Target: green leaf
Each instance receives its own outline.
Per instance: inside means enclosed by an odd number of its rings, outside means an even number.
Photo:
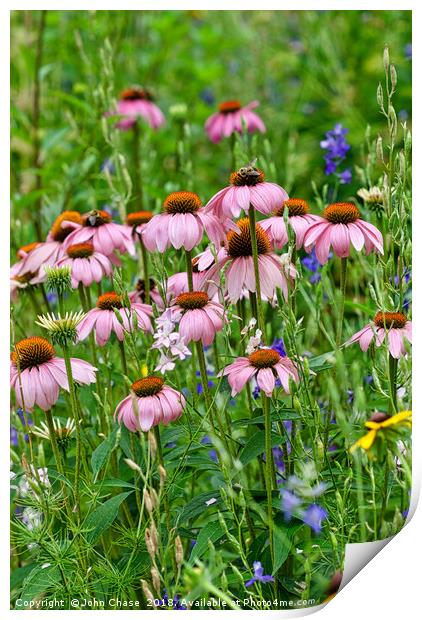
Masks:
[[[24,566],[15,569],[11,571],[10,578],[10,591],[20,587],[25,579],[27,578],[36,565],[36,563],[31,563]]]
[[[192,549],[192,551],[189,560],[190,563],[193,563],[195,559],[200,558],[208,549],[208,541],[215,543],[223,537],[225,533],[219,521],[218,520],[209,523],[202,528],[199,533],[197,537],[196,543]]]
[[[296,533],[303,527],[303,523],[294,523],[290,524],[284,525],[282,527],[274,526],[274,559],[273,574],[275,575],[287,558],[293,545],[293,540]]]
[[[24,602],[28,602],[39,597],[40,594],[44,593],[52,586],[57,587],[61,581],[59,569],[55,566],[48,566],[44,568],[38,566],[32,570],[28,576],[24,581],[21,593],[20,594],[20,599]]]
[[[244,447],[240,455],[240,461],[245,465],[261,454],[265,452],[265,431],[257,431],[248,441]],[[281,435],[272,434],[272,446],[278,445],[284,441],[284,439]]]
[[[86,537],[88,541],[92,544],[109,528],[117,516],[119,508],[122,502],[130,495],[132,491],[128,491],[117,495],[111,498],[98,507],[90,514],[88,516],[84,523],[84,529],[88,530]]]
[[[179,516],[178,521],[183,524],[190,519],[194,518],[201,514],[206,510],[218,506],[221,499],[220,494],[218,490],[213,491],[199,494],[184,506]],[[209,506],[205,503],[214,497],[217,501]]]
[[[106,462],[109,456],[117,445],[118,441],[116,440],[119,427],[115,426],[111,433],[94,451],[91,458],[91,466],[94,474],[93,481],[95,482],[100,471],[103,466]]]

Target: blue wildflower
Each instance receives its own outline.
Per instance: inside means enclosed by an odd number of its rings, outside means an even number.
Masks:
[[[212,106],[215,104],[215,97],[213,92],[211,88],[207,87],[201,91],[200,96],[200,97],[207,105]]]
[[[169,598],[168,594],[167,589],[164,589],[163,599],[157,601],[157,605],[161,607],[166,607],[167,609],[178,610],[184,610],[188,608],[184,605],[183,605],[180,599],[180,596],[176,594],[173,598]]]
[[[408,60],[412,60],[412,43],[408,43],[405,47],[405,58]]]
[[[302,500],[292,492],[286,489],[281,489],[281,497],[282,501],[281,504],[281,508],[284,513],[285,518],[288,522],[293,517],[293,513],[302,505]]]
[[[264,570],[260,561],[255,561],[253,564],[254,576],[249,580],[245,583],[245,587],[249,587],[256,582],[265,583],[270,582],[274,582],[274,577],[271,575],[264,575]]]
[[[309,525],[314,532],[318,534],[322,531],[322,521],[328,517],[326,510],[317,504],[310,504],[306,509],[303,514],[303,520],[305,524]]]
[[[18,432],[16,428],[12,426],[10,426],[10,444],[16,447],[18,446]]]
[[[271,345],[271,349],[276,350],[274,351],[278,352],[281,357],[285,357],[286,356],[286,352],[284,342],[282,338],[275,338],[272,344]]]
[[[338,172],[337,170],[340,164],[346,159],[346,154],[351,149],[345,137],[349,130],[345,128],[338,122],[333,129],[326,132],[325,139],[320,142],[320,146],[326,153],[324,154],[325,166],[325,173],[328,177],[336,172],[341,184],[346,184],[351,182],[352,177],[351,168],[347,169],[342,172]]]

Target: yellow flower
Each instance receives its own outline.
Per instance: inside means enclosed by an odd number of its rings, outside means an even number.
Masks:
[[[142,377],[146,377],[148,374],[148,368],[146,364],[143,364],[141,368],[141,371]]]
[[[359,447],[366,451],[369,451],[375,440],[380,430],[394,426],[399,426],[410,428],[412,420],[412,411],[403,411],[381,421],[370,420],[365,423],[366,428],[370,429],[368,433],[362,437],[350,448],[350,452],[354,452]]]

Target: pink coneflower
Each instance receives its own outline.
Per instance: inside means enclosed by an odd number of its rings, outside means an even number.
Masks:
[[[122,298],[114,292],[110,292],[99,296],[95,309],[90,310],[78,325],[78,341],[84,340],[94,328],[96,341],[99,346],[104,346],[108,341],[112,332],[114,332],[119,340],[123,342],[125,332],[131,332],[133,329],[133,316],[136,315],[137,324],[140,329],[146,332],[152,332],[152,327],[150,318],[153,314],[151,305],[136,303],[131,303],[130,308],[124,307]],[[116,309],[121,317],[121,323],[118,319],[115,314]]]
[[[225,237],[225,230],[224,225],[229,226],[227,218],[218,218],[210,213],[206,213],[197,194],[186,191],[180,191],[169,194],[163,203],[164,213],[155,215],[143,230],[142,238],[147,250],[162,252],[171,246],[177,249],[183,248],[190,251],[201,241],[205,230],[213,244],[218,246]]]
[[[17,301],[18,294],[19,289],[23,289],[43,282],[46,278],[45,274],[39,275],[39,273],[34,273],[29,271],[25,271],[23,265],[24,261],[31,251],[32,251],[41,244],[38,241],[21,247],[17,252],[17,256],[20,260],[11,267],[10,272],[10,297],[13,302]]]
[[[192,341],[196,342],[201,340],[204,346],[208,346],[213,342],[216,332],[221,330],[225,321],[224,312],[224,307],[220,304],[214,301],[210,300],[207,293],[200,291],[181,293],[175,300],[171,307],[173,316],[178,317],[179,327],[179,333],[185,344],[189,344]]]
[[[219,112],[212,114],[207,120],[205,124],[205,129],[211,141],[217,144],[223,137],[228,137],[235,132],[242,133],[246,127],[247,133],[252,133],[257,131],[264,133],[266,129],[262,119],[252,110],[260,105],[258,101],[254,101],[243,107],[239,101],[235,100],[231,100],[219,104]]]
[[[126,218],[126,226],[128,231],[133,237],[140,236],[145,228],[147,223],[151,220],[154,214],[150,211],[139,211],[128,214]]]
[[[346,259],[350,254],[350,243],[359,251],[365,246],[367,255],[373,250],[383,254],[383,241],[381,233],[375,226],[360,219],[361,215],[359,210],[354,203],[335,203],[326,207],[321,218],[306,231],[303,243],[305,250],[309,253],[314,246],[318,260],[322,265],[327,262],[331,244],[336,255]]]
[[[288,234],[284,220],[284,213],[287,208],[288,211],[288,221],[295,234],[296,240],[296,249],[300,249],[303,244],[303,239],[306,232],[310,226],[318,221],[319,217],[309,213],[309,206],[305,200],[297,198],[288,198],[283,205],[274,211],[273,216],[261,221],[260,225],[267,233],[273,246],[277,249],[281,249],[288,241]]]
[[[147,121],[151,128],[156,130],[166,122],[163,114],[159,107],[153,102],[153,98],[151,94],[148,90],[137,87],[133,87],[124,90],[121,94],[120,99],[117,104],[117,114],[121,115],[123,118],[116,123],[117,127],[124,131],[132,128],[140,117]]]
[[[40,243],[29,251],[21,263],[20,270],[14,275],[19,275],[23,273],[37,273],[42,266],[43,273],[45,266],[54,266],[59,259],[63,256],[64,240],[73,232],[74,227],[82,224],[82,217],[80,213],[75,211],[63,211],[56,219],[44,243]]]
[[[66,248],[66,256],[62,257],[57,263],[57,267],[70,266],[72,287],[77,289],[79,282],[85,286],[89,286],[94,282],[100,282],[104,276],[110,277],[112,275],[113,265],[107,256],[95,251],[92,243],[80,243],[71,245]]]
[[[208,268],[207,275],[203,288],[210,292],[219,284],[220,279],[219,275],[223,266],[227,263],[228,267],[225,272],[225,292],[227,292],[231,302],[237,302],[244,293],[244,289],[250,292],[256,292],[256,287],[249,222],[249,218],[243,218],[236,222],[239,232],[228,231],[225,247],[220,249],[213,265],[209,266],[214,259],[210,251],[203,252],[198,264],[200,270]],[[267,234],[262,228],[260,224],[256,224],[256,232],[260,281],[262,296],[268,299],[273,299],[277,287],[281,289],[286,300],[288,296],[288,278],[295,278],[297,269],[290,263],[286,263],[285,256],[278,256],[272,251],[270,242]]]
[[[213,213],[216,217],[238,217],[242,209],[247,212],[251,205],[257,210],[266,215],[271,213],[282,206],[288,198],[287,192],[280,186],[274,183],[265,181],[265,176],[263,172],[251,164],[230,174],[230,185],[217,192],[210,200],[205,207],[205,211]]]
[[[135,288],[135,290],[128,293],[129,300],[133,303],[137,303],[136,302],[144,304],[146,296],[145,285],[144,279],[138,279]],[[156,304],[159,309],[164,309],[165,305],[154,280],[150,278],[149,281],[149,287],[150,297],[152,301]]]
[[[366,351],[374,338],[377,348],[381,345],[386,337],[388,341],[388,348],[391,356],[397,359],[406,354],[405,343],[405,339],[412,343],[412,322],[408,320],[404,314],[393,312],[379,312],[374,316],[374,321],[355,334],[347,341],[346,345],[359,342],[362,351]]]
[[[126,226],[114,223],[110,214],[103,210],[93,210],[83,216],[82,224],[74,227],[74,231],[65,239],[64,248],[65,249],[72,245],[83,243],[92,243],[95,251],[109,257],[115,263],[114,251],[118,251],[123,254],[127,252],[134,256],[136,253],[133,239],[130,232]]]
[[[132,393],[120,402],[117,407],[114,416],[118,418],[119,423],[123,423],[130,431],[135,432],[139,430],[146,432],[152,427],[161,423],[165,425],[176,420],[181,416],[186,403],[184,395],[170,387],[165,385],[162,378],[154,376],[150,376],[136,381],[131,386]]]
[[[268,396],[271,396],[275,388],[276,379],[279,378],[282,385],[286,393],[290,393],[289,388],[289,379],[292,379],[297,384],[299,380],[297,369],[293,363],[289,358],[280,356],[278,352],[272,349],[259,349],[247,357],[238,357],[235,362],[229,365],[219,373],[219,376],[223,375],[228,377],[228,382],[232,389],[232,397],[240,392],[248,381],[255,377],[259,388]]]
[[[11,387],[15,390],[17,406],[24,407],[28,410],[32,410],[35,404],[45,411],[49,410],[57,401],[60,387],[69,392],[69,387],[64,359],[57,357],[54,348],[49,341],[41,337],[30,337],[22,340],[16,344],[11,356],[10,372],[11,376]],[[77,358],[71,358],[72,375],[75,381],[80,384],[89,384],[95,382],[95,373],[97,369],[87,362]]]

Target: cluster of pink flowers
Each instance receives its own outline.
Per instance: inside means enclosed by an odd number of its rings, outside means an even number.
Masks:
[[[204,206],[199,196],[191,191],[174,191],[164,200],[162,213],[139,211],[129,214],[124,224],[115,223],[107,211],[95,210],[83,215],[69,210],[58,216],[45,241],[20,248],[17,261],[11,271],[11,289],[14,300],[18,289],[38,284],[46,279],[46,267],[70,267],[72,288],[88,287],[112,277],[114,266],[121,265],[120,254],[136,255],[136,245],[144,251],[163,253],[170,248],[185,250],[187,261],[192,260],[190,270],[171,275],[159,290],[150,278],[148,289],[152,305],[145,303],[145,281],[139,279],[135,289],[126,296],[110,291],[99,295],[95,307],[88,310],[77,327],[78,341],[83,341],[92,333],[98,346],[104,347],[113,333],[121,342],[136,329],[152,336],[151,349],[159,352],[159,360],[154,370],[163,374],[174,369],[177,362],[191,355],[189,344],[195,342],[209,347],[227,323],[226,306],[257,294],[256,269],[259,275],[261,299],[276,304],[278,288],[286,302],[297,275],[291,252],[276,254],[288,244],[290,227],[296,250],[315,251],[320,264],[326,263],[331,249],[341,258],[349,257],[351,250],[383,253],[383,237],[375,226],[363,220],[354,203],[337,203],[327,206],[321,216],[312,214],[305,200],[290,197],[282,187],[265,179],[265,174],[252,163],[231,173],[229,184],[216,193]],[[46,339],[32,337],[17,344],[11,358],[11,376],[18,403],[31,409],[36,404],[47,410],[57,401],[59,388],[69,389],[63,363]],[[235,396],[251,380],[270,398],[279,384],[289,394],[291,383],[300,381],[294,361],[261,344],[262,332],[259,328],[248,346],[248,356],[239,357],[221,371],[220,376],[226,376]],[[135,381],[128,396],[117,406],[115,416],[132,431],[146,431],[158,423],[167,424],[181,416],[185,403],[183,395],[165,384],[162,378],[151,375]],[[390,353],[395,359],[405,354],[405,339],[411,341],[411,323],[399,313],[379,313],[373,321],[349,340],[347,344],[358,341],[365,351],[373,339],[378,347],[387,338]],[[265,132],[265,125],[253,109],[259,104],[255,101],[243,108],[238,101],[227,101],[206,122],[206,131],[214,143],[237,132]],[[124,130],[132,129],[141,117],[155,130],[164,124],[164,117],[147,90],[135,87],[124,91],[117,105],[118,127]],[[74,359],[72,363],[75,380],[81,384],[94,382],[96,369],[86,362]],[[205,232],[211,242],[207,249],[191,259],[191,251],[201,243]],[[258,212],[254,235],[252,225]]]

